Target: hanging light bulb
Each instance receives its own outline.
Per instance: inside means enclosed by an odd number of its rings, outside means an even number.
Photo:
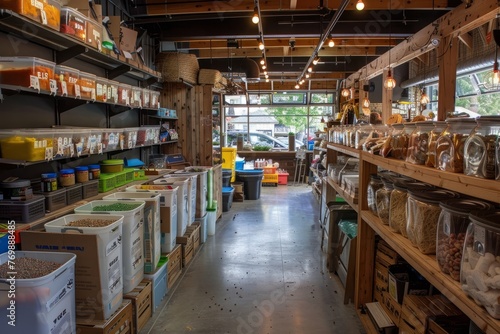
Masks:
[[[269,77],[269,75],[267,73],[264,75],[267,80]]]
[[[310,74],[308,73],[305,74],[306,79],[310,78]]]
[[[341,95],[346,98],[350,96],[350,90],[345,87],[344,87],[341,92]]]
[[[295,88],[295,89],[299,89],[300,87],[298,83],[296,83]]]
[[[264,71],[263,74],[266,75],[269,73],[266,71]]]
[[[359,11],[363,10],[365,6],[365,5],[362,0],[358,0],[356,4],[356,9]]]
[[[325,123],[325,120],[323,116],[321,117],[321,121],[319,122],[324,123]]]
[[[263,65],[265,64],[265,60],[263,56],[260,61],[260,64]]]
[[[263,42],[262,42],[260,39],[259,44],[258,46],[260,50],[264,50],[265,47]]]
[[[306,70],[310,73],[311,73],[313,69],[311,66]]]
[[[334,47],[335,45],[335,43],[333,39],[330,39],[328,43],[329,48],[330,47]]]
[[[313,60],[313,65],[317,65],[320,59],[317,55]]]
[[[268,67],[264,64],[262,66],[263,71],[264,70]]]
[[[392,75],[392,71],[390,67],[389,67],[388,71],[387,76],[384,82],[384,86],[387,90],[391,90],[396,87],[396,82]]]
[[[499,64],[497,60],[496,59],[494,63],[493,76],[493,83],[496,87],[500,82],[500,77]]]
[[[368,93],[366,91],[365,94],[362,104],[362,106],[365,108],[369,108],[370,104],[370,101],[368,97]]]
[[[264,81],[269,82],[269,80],[268,76],[266,76],[266,80]]]
[[[258,24],[260,20],[258,13],[258,8],[256,7],[254,7],[254,12],[252,17],[252,21],[254,24]]]
[[[427,94],[426,95],[426,90],[424,87],[421,93],[421,97],[420,102],[424,105],[429,103],[430,101],[430,100]]]

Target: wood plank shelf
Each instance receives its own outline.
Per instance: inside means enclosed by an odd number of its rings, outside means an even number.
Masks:
[[[380,333],[376,330],[375,326],[367,313],[362,313],[360,309],[357,309],[357,314],[367,334],[376,334]]]
[[[445,296],[467,315],[474,323],[487,333],[500,333],[500,320],[493,319],[484,308],[478,305],[462,291],[460,283],[454,280],[448,275],[442,273],[434,256],[426,255],[422,253],[415,247],[411,243],[408,239],[397,233],[392,232],[388,226],[382,224],[379,218],[371,212],[367,210],[361,210],[361,218],[399,254]]]
[[[348,155],[349,155],[355,158],[359,158],[360,156],[360,150],[339,144],[329,143],[327,145],[327,148],[329,148],[341,153]]]
[[[432,184],[436,186],[444,188],[486,200],[500,203],[500,182],[493,180],[483,179],[458,173],[453,173],[442,171],[437,169],[424,166],[411,164],[401,160],[386,158],[368,153],[369,152],[362,152],[362,160],[383,168],[411,177],[420,181]]]
[[[342,188],[329,177],[326,177],[327,181],[330,186],[336,191],[338,195],[344,199],[357,213],[358,211],[358,198],[354,198],[353,196],[349,194]]]

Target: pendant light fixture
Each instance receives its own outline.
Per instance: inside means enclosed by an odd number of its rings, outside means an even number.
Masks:
[[[494,87],[495,87],[496,89],[500,82],[500,76],[498,58],[498,46],[495,46],[495,57],[494,62],[492,82]]]
[[[426,88],[424,87],[421,92],[421,95],[420,102],[423,106],[424,105],[428,104],[430,101],[430,100],[427,94],[426,93]]]
[[[254,12],[252,17],[252,21],[254,24],[258,24],[260,21],[259,13],[258,8],[256,5],[254,8]]]
[[[335,45],[335,43],[333,39],[331,38],[328,43],[329,48],[330,47],[334,47]]]
[[[365,108],[369,108],[370,104],[370,101],[368,97],[368,89],[364,89],[366,88],[364,87],[368,85],[363,85],[364,97],[362,103],[362,107]],[[365,81],[367,81],[367,75],[368,77],[367,68],[368,64],[367,55],[367,51],[365,54],[365,76]],[[368,86],[369,88],[369,85]]]
[[[392,39],[392,32],[391,25],[389,25],[389,51],[388,56],[389,62],[389,66],[388,70],[387,75],[384,82],[384,86],[387,90],[391,90],[395,88],[396,86],[396,80],[392,77],[391,60]],[[392,19],[392,0],[390,3],[389,17],[389,21],[393,20]]]
[[[341,94],[344,98],[348,98],[350,95],[350,91],[346,86],[346,81],[344,78],[343,83],[343,88],[341,92]],[[347,53],[345,46],[345,40],[343,40],[342,43],[344,46],[344,52],[345,56],[344,57],[344,77],[347,71],[346,69],[347,59],[346,53]]]
[[[363,10],[365,6],[365,5],[362,0],[358,0],[356,4],[356,9],[359,11]]]

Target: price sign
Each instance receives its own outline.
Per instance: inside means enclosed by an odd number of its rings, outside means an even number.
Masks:
[[[50,92],[51,92],[50,94],[55,96],[57,92],[57,81],[54,79],[50,79]]]
[[[30,75],[30,84],[29,88],[32,88],[40,92],[40,87],[39,78],[36,76]]]

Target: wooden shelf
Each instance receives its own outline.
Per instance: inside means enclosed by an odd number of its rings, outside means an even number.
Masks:
[[[379,218],[367,210],[361,210],[361,218],[399,254],[434,286],[460,309],[478,326],[487,333],[500,333],[500,321],[491,317],[484,308],[478,305],[462,291],[460,283],[454,280],[448,275],[442,273],[434,256],[425,255],[412,245],[411,242],[400,234],[392,232],[388,226],[382,224]]]
[[[363,160],[370,163],[378,166],[413,178],[437,186],[486,200],[500,203],[500,182],[494,180],[490,180],[469,176],[459,173],[453,173],[442,171],[437,169],[424,166],[407,163],[401,160],[385,158],[362,151],[361,155]]]
[[[363,312],[362,314],[360,309],[357,309],[357,314],[367,334],[377,334],[379,333],[376,329],[374,324],[373,323],[368,314],[364,313]]]
[[[324,152],[328,151],[327,150],[326,148],[316,147],[314,147],[313,150],[314,152],[314,150]]]
[[[360,150],[346,146],[338,144],[330,143],[328,143],[327,146],[328,149],[332,149],[336,151],[344,154],[349,155],[355,158],[360,158]]]
[[[344,189],[342,188],[329,177],[326,177],[327,181],[330,186],[336,191],[338,195],[344,199],[357,213],[358,211],[358,198],[354,198],[353,196],[344,191]]]

